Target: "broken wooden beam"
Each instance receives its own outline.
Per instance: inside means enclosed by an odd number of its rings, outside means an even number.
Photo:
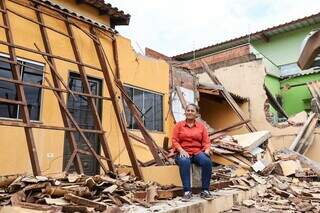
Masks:
[[[289,117],[288,115],[277,100],[273,96],[271,92],[264,83],[264,88],[266,92],[266,94],[272,107],[278,112],[282,115],[288,119]]]
[[[252,121],[249,119],[247,120],[238,122],[230,126],[217,130],[210,134],[212,135],[216,134],[216,133],[229,131],[233,129],[241,126],[250,122]]]
[[[82,205],[84,206],[91,207],[98,211],[103,211],[107,209],[107,205],[106,205],[103,203],[97,202],[87,199],[80,197],[70,193],[64,195],[64,198],[69,201],[78,205]]]
[[[295,150],[298,145],[299,144],[301,139],[307,130],[309,125],[316,115],[315,113],[311,113],[308,118],[304,125],[303,126],[300,130],[298,134],[292,143],[289,148],[289,150]]]
[[[214,84],[221,85],[223,89],[221,91],[222,96],[224,97],[231,107],[236,113],[239,118],[243,121],[247,120],[245,114],[230,94],[223,86],[222,84],[214,74],[204,60],[201,60],[202,63],[205,71],[213,82]],[[249,122],[245,124],[249,131],[252,132],[256,131],[256,128],[250,123],[252,122]]]

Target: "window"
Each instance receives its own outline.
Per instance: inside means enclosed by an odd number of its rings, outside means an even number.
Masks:
[[[298,74],[302,71],[301,70],[298,66],[297,63],[291,63],[289,64],[281,65],[280,67],[281,77],[285,77],[288,76]]]
[[[43,77],[43,65],[37,64],[36,63],[23,60],[19,60],[19,62],[27,66],[19,66],[20,73],[24,82],[27,82],[41,85]],[[40,120],[40,113],[41,93],[42,89],[40,88],[28,86],[24,86],[25,93],[27,102],[27,106],[29,111],[30,116],[30,120]],[[17,119],[21,119],[20,106],[16,104],[0,103],[0,117],[10,118]],[[18,100],[16,86],[14,83],[4,81],[0,81],[0,98],[2,98],[14,100]],[[11,69],[10,64],[6,62],[0,61],[0,77],[4,78],[13,79],[13,77]],[[9,60],[4,57],[0,57],[0,60]]]
[[[163,96],[159,94],[146,91],[138,89],[131,87],[125,86],[125,89],[130,98],[131,98],[141,112],[141,117],[144,123],[145,127],[149,130],[163,131]],[[127,124],[129,129],[135,129],[139,128],[125,103],[125,112]]]

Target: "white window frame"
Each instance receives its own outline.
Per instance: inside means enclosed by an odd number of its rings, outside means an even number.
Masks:
[[[162,102],[162,107],[161,105],[162,111],[162,130],[156,130],[155,127],[155,120],[154,113],[152,114],[153,124],[153,129],[147,129],[150,131],[160,132],[164,132],[164,94],[162,93],[157,92],[150,90],[138,87],[126,84],[124,86],[128,88],[130,88],[134,89],[133,92],[133,100],[132,100],[134,103],[134,90],[139,90],[143,92],[142,100],[142,109],[144,109],[145,103],[145,94],[144,92],[146,92],[161,96]],[[131,130],[136,130],[136,128],[127,128]],[[153,104],[154,102],[154,95],[153,97]],[[132,115],[131,115],[132,117],[134,116]],[[132,118],[133,120],[135,119],[133,118]],[[144,123],[144,120],[143,121]]]
[[[40,66],[44,67],[43,68],[42,82],[44,82],[45,64],[43,63],[38,62],[30,60],[23,58],[17,57],[17,60],[22,62],[26,62],[32,64]],[[44,89],[42,87],[41,90],[41,97],[39,113],[39,120],[29,120],[32,122],[37,123],[41,123],[42,121],[42,117],[43,99],[44,94],[43,96]],[[1,120],[10,120],[17,121],[21,121],[23,120],[18,118],[20,111],[20,105],[18,105],[17,112],[17,118],[0,117]],[[8,59],[9,60],[10,60],[10,56],[9,55],[4,53],[0,53],[0,57],[3,57]],[[23,75],[23,71],[21,70],[18,71],[21,71],[21,76]],[[21,68],[22,69],[22,65]]]

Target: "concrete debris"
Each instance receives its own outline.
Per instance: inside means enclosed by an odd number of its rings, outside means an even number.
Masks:
[[[307,120],[308,116],[306,112],[305,111],[301,111],[303,112],[300,112],[296,114],[288,119],[288,123],[292,125],[298,126],[302,126]]]
[[[269,131],[259,131],[251,133],[231,136],[219,133],[217,136],[213,135],[211,137],[212,144],[211,149],[213,153],[212,160],[216,163],[223,165],[228,165],[232,164],[242,168],[243,169],[249,171],[252,169],[257,172],[264,170],[269,163],[264,160],[260,160],[265,153],[266,142],[271,136]]]
[[[244,200],[243,203],[244,206],[249,207],[253,206],[255,203],[255,201],[253,200]]]
[[[320,193],[320,186],[318,181],[314,181],[308,179],[304,179],[290,178],[282,176],[269,176],[268,181],[271,185],[267,188],[265,192],[258,195],[250,200],[246,200],[242,202],[242,206],[249,207],[252,209],[269,212],[277,212],[285,210],[291,212],[320,212],[320,201],[319,197]]]

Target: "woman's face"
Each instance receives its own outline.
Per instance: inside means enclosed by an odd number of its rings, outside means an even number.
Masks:
[[[195,120],[197,116],[197,111],[195,107],[191,105],[188,105],[185,112],[186,119],[191,120]]]

